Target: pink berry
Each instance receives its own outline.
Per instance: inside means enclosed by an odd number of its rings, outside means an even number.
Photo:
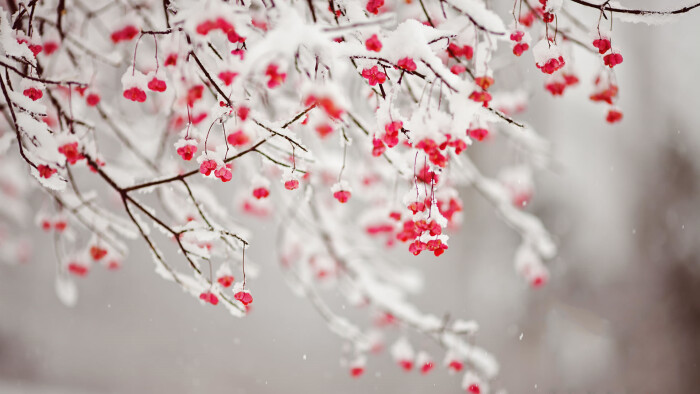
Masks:
[[[263,199],[268,197],[270,193],[268,189],[264,187],[258,187],[253,190],[253,196],[257,199]]]
[[[334,198],[338,200],[341,203],[345,203],[349,200],[351,196],[351,192],[349,191],[344,190],[341,190],[337,191],[333,194]]]
[[[290,179],[292,180],[287,180],[284,184],[285,188],[288,190],[294,190],[298,188],[299,186],[299,181],[295,179]]]
[[[375,138],[372,140],[373,146],[372,155],[375,157],[381,156],[386,150],[386,147],[383,141],[379,139]]]
[[[368,51],[380,52],[382,48],[382,44],[377,35],[373,34],[370,38],[366,40],[365,45]]]
[[[417,66],[413,59],[409,57],[405,57],[405,58],[400,59],[397,64],[398,67],[407,71],[411,72],[416,71],[417,67]]]
[[[218,166],[215,160],[204,160],[200,165],[200,173],[201,173],[206,176],[210,175],[212,171],[216,170]]]
[[[380,84],[384,83],[386,79],[386,74],[380,71],[376,65],[369,69],[364,69],[362,72],[362,76],[368,80],[370,86],[373,86],[379,83]]]
[[[232,178],[232,172],[226,166],[222,166],[222,167],[215,171],[215,176],[220,179],[221,179],[222,182],[227,182],[231,180]]]
[[[177,149],[177,154],[181,156],[183,160],[188,161],[192,159],[194,155],[197,151],[197,146],[195,145],[186,145],[178,148]]]
[[[467,130],[467,132],[468,136],[475,139],[479,141],[483,141],[488,135],[489,133],[487,129],[481,128],[474,128],[476,129],[471,129]]]
[[[238,130],[227,137],[227,142],[232,145],[237,147],[238,146],[242,146],[250,142],[250,139],[248,135],[242,130]]]

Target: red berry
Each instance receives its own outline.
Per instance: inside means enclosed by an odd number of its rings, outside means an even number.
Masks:
[[[621,121],[623,117],[623,113],[615,109],[610,109],[607,115],[606,120],[608,123],[615,123]]]
[[[609,39],[605,38],[600,38],[593,41],[593,46],[598,49],[600,54],[604,54],[606,52],[611,48],[611,44]]]
[[[519,57],[520,56],[521,56],[523,52],[527,51],[529,49],[529,45],[526,43],[517,43],[513,48],[513,54]]]
[[[47,165],[42,164],[37,167],[40,177],[42,177],[48,179],[55,173],[58,171],[54,169]]]
[[[107,250],[105,249],[95,245],[90,248],[90,254],[93,259],[93,260],[98,261],[100,260],[107,255]]]
[[[177,154],[181,156],[183,160],[188,161],[192,159],[194,155],[197,151],[197,146],[195,145],[186,145],[178,148],[177,149]]]
[[[455,372],[460,372],[463,368],[463,362],[462,362],[459,360],[452,360],[448,365],[448,369],[449,369]]]
[[[218,74],[219,78],[223,81],[226,86],[228,86],[232,83],[234,79],[238,74],[238,73],[230,71],[223,71]]]
[[[409,252],[417,256],[418,255],[424,250],[427,248],[427,244],[422,242],[419,240],[415,240],[414,242],[409,245]]]
[[[57,42],[53,41],[48,41],[44,43],[44,54],[48,56],[52,54],[57,50],[59,46]]]
[[[86,102],[88,106],[95,106],[99,103],[101,99],[99,95],[96,93],[90,93],[86,98]]]
[[[467,68],[459,64],[454,64],[450,69],[451,72],[456,75],[460,75],[460,74],[465,72]]]
[[[33,55],[36,56],[43,51],[43,46],[42,45],[32,44],[28,45],[28,46]]]
[[[471,93],[469,97],[472,101],[484,103],[483,104],[485,107],[488,106],[488,102],[491,101],[492,97],[491,94],[485,91],[480,91],[476,90]]]
[[[267,68],[265,73],[268,78],[267,84],[268,88],[274,88],[282,84],[286,79],[286,73],[278,73],[278,65],[274,64],[270,64]]]
[[[567,86],[571,86],[576,84],[580,81],[579,80],[575,75],[571,74],[564,73],[562,75],[565,81],[565,83]]]
[[[165,61],[164,64],[166,66],[176,66],[177,64],[178,57],[177,53],[172,53],[167,56]]]
[[[294,190],[298,188],[299,186],[299,181],[295,179],[293,179],[285,181],[284,185],[287,190]]]
[[[621,54],[617,53],[611,53],[605,56],[604,57],[604,64],[611,68],[615,67],[617,65],[622,63],[623,62],[623,58]]]
[[[470,137],[475,139],[479,141],[483,141],[488,135],[489,133],[487,129],[483,128],[478,128],[474,129],[471,129],[467,130],[467,135]]]
[[[382,48],[382,44],[377,35],[373,34],[369,39],[367,39],[365,43],[367,50],[376,52],[380,52]]]
[[[554,96],[562,96],[567,85],[563,82],[557,81],[552,81],[545,84],[545,88]]]
[[[126,89],[123,93],[123,97],[132,101],[139,102],[145,102],[147,97],[145,91],[144,91],[137,87],[131,87],[133,88]]]
[[[366,10],[375,15],[379,13],[379,8],[383,6],[384,4],[384,0],[369,0],[366,5]]]
[[[479,77],[476,77],[474,81],[479,86],[484,90],[486,90],[491,86],[493,85],[494,81],[495,80],[491,77],[487,76],[483,76]]]
[[[344,190],[341,190],[337,191],[333,194],[334,198],[338,200],[341,203],[345,203],[349,200],[351,196],[351,192],[349,191]]]
[[[246,144],[250,142],[250,139],[248,135],[242,130],[238,130],[227,137],[227,142],[232,145],[235,146],[241,146]]]
[[[240,291],[235,294],[234,293],[234,298],[242,303],[247,306],[248,305],[253,302],[253,300],[252,296],[249,292],[245,291]]]
[[[534,12],[529,11],[525,14],[520,16],[518,20],[518,22],[525,26],[526,27],[530,27],[534,23],[535,17],[533,13]]]
[[[167,88],[166,82],[155,77],[153,77],[148,83],[148,88],[153,91],[162,92],[166,90]]]
[[[84,277],[88,274],[89,270],[87,266],[83,264],[76,262],[72,262],[68,264],[68,271],[72,274],[79,277]]]
[[[392,148],[397,145],[399,141],[398,136],[403,127],[403,121],[394,121],[385,125],[385,134],[382,141],[386,144],[388,148]]]
[[[217,28],[216,23],[210,20],[205,20],[207,21],[202,22],[196,26],[196,32],[201,35],[206,35],[212,30],[216,28]]]
[[[68,143],[63,145],[58,148],[58,152],[64,155],[69,164],[73,165],[78,161],[84,159],[83,155],[78,149],[78,145],[77,141],[72,143]]]
[[[361,376],[364,372],[364,368],[360,366],[358,366],[350,368],[350,372],[351,376],[356,378],[357,377]]]
[[[240,106],[237,111],[237,114],[239,118],[243,121],[245,121],[247,118],[250,112],[250,110],[248,107],[244,106]]]
[[[24,95],[34,101],[35,101],[43,97],[43,92],[37,88],[31,87],[26,89],[23,92]]]
[[[315,129],[322,139],[326,137],[333,132],[333,128],[330,124],[326,123],[322,123],[324,124],[316,125]]]
[[[405,58],[400,59],[397,64],[398,67],[407,71],[412,72],[416,70],[417,66],[413,59],[409,57],[405,57]]]
[[[133,39],[137,35],[141,32],[139,29],[132,25],[129,25],[119,30],[116,31],[111,34],[111,39],[115,44],[122,41],[129,41]]]
[[[238,34],[237,34],[235,30],[231,29],[227,34],[227,36],[228,40],[232,43],[241,43],[245,42],[245,37],[243,37]]]
[[[450,56],[456,58],[460,57],[464,57],[468,60],[471,60],[474,52],[472,47],[468,45],[463,45],[465,46],[460,47],[453,43],[450,43],[448,46],[447,51]]]
[[[215,171],[215,176],[220,179],[221,179],[222,182],[227,182],[231,180],[232,178],[232,173],[229,168],[225,167],[227,166],[222,166],[222,167]]]
[[[217,305],[219,301],[217,296],[211,292],[207,291],[200,294],[199,298],[204,301],[213,305]]]
[[[268,197],[270,193],[268,189],[264,187],[258,187],[253,190],[253,196],[257,199],[263,199]]]
[[[381,156],[386,150],[386,147],[383,141],[379,139],[375,138],[374,137],[372,141],[373,145],[372,155],[375,157]]]
[[[376,65],[369,69],[364,69],[362,72],[362,76],[368,80],[370,86],[373,86],[379,83],[380,84],[384,83],[386,79],[386,74],[380,71]]]
[[[217,282],[222,286],[226,288],[231,286],[232,285],[234,281],[234,277],[230,275],[224,275],[218,278],[217,277]]]
[[[536,64],[537,67],[541,69],[541,71],[547,74],[552,74],[556,71],[564,67],[565,63],[564,59],[561,55],[557,58],[551,58],[543,65]]]
[[[210,175],[212,171],[216,170],[218,166],[215,160],[204,160],[200,165],[200,173],[201,173],[206,176]]]
[[[187,98],[188,106],[192,107],[194,104],[196,102],[202,98],[204,87],[203,85],[196,85],[189,89],[187,94]]]
[[[59,220],[55,222],[54,225],[55,230],[59,232],[63,232],[67,227],[67,222],[63,220]]]

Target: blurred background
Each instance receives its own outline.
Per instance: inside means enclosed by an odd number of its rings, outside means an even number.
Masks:
[[[696,98],[700,89],[700,10],[667,25],[615,24],[615,44],[624,56],[624,63],[616,69],[625,119],[612,127],[605,122],[605,106],[588,101],[600,59],[577,49],[575,69],[582,83],[555,99],[543,89],[544,77],[529,63],[521,68],[533,94],[531,106],[523,117],[552,142],[556,168],[536,175],[537,192],[528,210],[537,214],[557,238],[561,253],[550,264],[552,276],[549,285],[535,291],[523,283],[511,264],[518,237],[499,220],[488,204],[469,188],[462,191],[465,208],[463,229],[450,240],[450,250],[439,259],[414,258],[401,249],[394,258],[421,269],[426,275],[425,291],[413,301],[425,310],[478,320],[481,327],[475,342],[494,353],[503,368],[496,383],[514,393],[694,393],[700,385],[700,193],[700,101]],[[261,264],[262,273],[255,283],[255,310],[245,319],[235,319],[219,308],[205,307],[158,277],[141,241],[134,242],[125,266],[117,273],[96,270],[79,282],[80,298],[76,308],[65,308],[54,295],[54,256],[49,235],[37,232],[33,239],[34,253],[30,263],[0,267],[0,393],[199,393],[211,391],[234,393],[389,393],[460,392],[459,377],[450,376],[440,367],[427,376],[401,371],[387,356],[371,357],[366,375],[353,380],[339,362],[342,342],[328,330],[309,302],[292,295],[279,272],[273,246],[261,234],[274,230],[275,222],[253,223],[255,238],[249,253]],[[673,7],[687,4],[671,1],[629,1],[633,7]],[[595,11],[579,14],[588,21],[598,20]]]

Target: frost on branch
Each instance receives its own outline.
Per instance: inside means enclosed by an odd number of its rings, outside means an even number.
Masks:
[[[476,344],[478,325],[473,321],[421,311],[410,300],[422,287],[422,272],[390,261],[420,255],[433,259],[449,253],[463,223],[463,188],[471,187],[492,206],[500,219],[520,235],[520,246],[514,251],[515,273],[534,289],[550,281],[548,262],[557,251],[551,235],[528,209],[535,196],[537,173],[550,165],[550,144],[517,117],[528,108],[531,85],[557,97],[580,85],[572,46],[580,46],[600,63],[598,77],[587,86],[591,101],[607,106],[600,117],[612,124],[623,120],[616,74],[628,65],[614,35],[612,20],[658,20],[677,14],[624,9],[612,2],[603,5],[555,0],[516,0],[509,24],[482,0],[445,0],[406,2],[390,0],[274,1],[161,1],[77,3],[49,0],[5,2],[13,9],[0,13],[0,85],[4,102],[0,152],[3,231],[33,222],[53,242],[56,253],[56,291],[63,304],[75,305],[80,281],[89,280],[95,270],[117,271],[125,264],[142,264],[129,258],[129,240],[139,239],[153,258],[156,272],[207,308],[225,308],[239,318],[254,312],[257,302],[256,275],[271,263],[251,261],[245,252],[272,244],[279,255],[279,265],[294,293],[308,299],[332,332],[345,341],[343,363],[353,378],[372,367],[372,356],[385,348],[402,369],[427,374],[437,365],[461,376],[464,391],[486,394],[500,368],[494,357]],[[0,243],[1,260],[28,262],[32,245],[15,230]],[[535,83],[497,78],[510,72],[514,61],[539,69]],[[280,224],[274,239],[255,239],[245,225],[263,219]],[[370,321],[354,321],[335,308],[333,296],[354,307]],[[471,157],[486,149],[501,168],[484,172]],[[499,140],[507,140],[521,152],[516,160],[499,151]],[[594,20],[578,20],[577,6],[600,13]],[[400,336],[389,328],[402,326]]]

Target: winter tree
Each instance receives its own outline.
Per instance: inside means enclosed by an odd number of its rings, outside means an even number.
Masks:
[[[535,290],[549,281],[547,262],[556,255],[556,242],[537,217],[528,212],[537,173],[552,166],[549,144],[520,115],[527,110],[532,87],[559,97],[575,85],[590,92],[590,100],[600,103],[600,116],[612,125],[622,120],[616,72],[624,72],[624,50],[615,42],[615,24],[627,22],[663,23],[700,5],[665,11],[631,9],[613,2],[596,3],[580,0],[517,0],[512,4],[482,0],[293,0],[170,0],[156,1],[6,0],[0,19],[2,113],[4,117],[0,138],[3,239],[0,254],[8,262],[27,261],[38,244],[56,251],[56,294],[66,306],[78,302],[77,282],[89,280],[93,269],[119,270],[122,264],[143,264],[129,259],[129,248],[148,248],[157,274],[206,307],[222,308],[240,319],[253,312],[257,271],[276,268],[282,271],[292,292],[307,299],[344,346],[343,364],[351,377],[360,377],[383,348],[403,370],[427,374],[436,366],[451,370],[466,393],[498,392],[499,362],[478,344],[478,324],[468,318],[421,311],[408,297],[420,290],[421,275],[400,262],[415,255],[449,255],[450,237],[462,226],[460,190],[471,186],[522,239],[513,254],[514,273]],[[575,60],[582,55],[599,59],[599,71],[594,81],[578,80]],[[469,153],[483,149],[503,159],[501,168],[483,170]],[[275,233],[259,244],[247,223],[274,222]],[[255,248],[273,248],[280,261],[250,261],[245,251]],[[338,297],[368,318],[353,320],[327,300]],[[29,218],[46,233],[39,242],[19,230]],[[515,75],[515,67],[531,68],[527,78]],[[189,302],[174,291],[172,303]]]

